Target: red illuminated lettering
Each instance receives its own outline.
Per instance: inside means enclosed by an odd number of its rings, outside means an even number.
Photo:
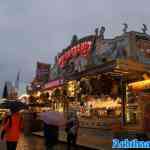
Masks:
[[[76,47],[73,47],[73,51],[74,57],[76,57],[78,53],[77,52]]]
[[[78,55],[79,53],[80,55],[80,47],[79,43],[76,47]]]
[[[66,52],[59,58],[58,63],[62,69],[63,66],[64,68],[64,64],[73,57],[76,57],[78,54],[82,56],[87,56],[89,54],[91,46],[91,42],[90,41],[88,42],[84,42],[77,45],[73,47]]]
[[[72,50],[68,51],[68,58],[70,59],[72,56],[71,51]]]
[[[68,61],[69,57],[69,52],[70,51],[66,52],[66,58]]]
[[[73,48],[71,48],[70,53],[71,57],[74,57],[74,52]]]
[[[81,43],[81,51],[85,50],[84,49],[84,45],[85,44]]]
[[[81,52],[82,50],[82,44],[79,44],[79,48]]]

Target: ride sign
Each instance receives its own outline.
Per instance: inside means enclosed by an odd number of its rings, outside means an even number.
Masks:
[[[62,69],[67,62],[68,61],[74,57],[78,56],[79,55],[80,55],[84,57],[88,56],[89,52],[90,53],[92,42],[90,41],[87,41],[80,43],[75,46],[74,46],[71,48],[61,56],[58,58],[58,64]]]

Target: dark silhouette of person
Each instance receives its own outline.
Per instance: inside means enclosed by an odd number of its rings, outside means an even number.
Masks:
[[[43,129],[44,133],[44,137],[45,141],[46,150],[53,150],[57,144],[58,143],[59,129],[58,127],[53,125],[49,125],[45,123],[44,124]]]
[[[71,145],[75,148],[76,148],[76,144],[78,135],[79,123],[79,121],[76,114],[74,115],[76,116],[71,116],[68,120],[66,129],[67,135],[67,150],[70,150],[71,149]]]

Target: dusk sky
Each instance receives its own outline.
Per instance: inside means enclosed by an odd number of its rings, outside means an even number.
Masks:
[[[147,25],[150,30],[150,0],[0,0],[0,94],[3,88],[4,81],[8,80],[13,81],[16,79],[17,72],[21,69],[21,85],[26,84],[31,81],[34,75],[36,62],[40,61],[48,63],[53,63],[54,56],[69,44],[71,39],[72,35],[75,34],[80,38],[89,34],[93,33],[95,28],[104,25],[106,28],[105,36],[110,37],[115,36],[122,33],[123,23],[126,22],[129,26],[129,30],[135,30],[140,31],[143,23],[147,24]]]

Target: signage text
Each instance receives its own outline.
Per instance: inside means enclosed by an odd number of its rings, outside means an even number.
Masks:
[[[67,62],[68,61],[74,57],[75,57],[79,55],[84,56],[82,57],[86,57],[89,53],[91,49],[92,42],[90,41],[87,41],[80,43],[75,46],[74,46],[71,48],[61,56],[58,58],[58,64],[62,69]]]

